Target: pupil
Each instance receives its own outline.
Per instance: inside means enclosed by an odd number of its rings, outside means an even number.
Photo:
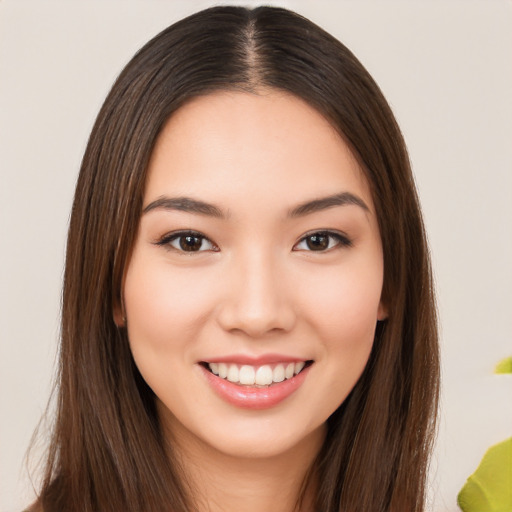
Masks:
[[[190,235],[180,237],[180,247],[185,251],[196,251],[200,249],[202,244],[202,239],[199,237]]]
[[[323,250],[328,248],[329,242],[328,236],[319,234],[308,236],[307,241],[307,245],[309,249],[314,251]]]

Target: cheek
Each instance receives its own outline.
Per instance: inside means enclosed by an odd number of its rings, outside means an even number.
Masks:
[[[335,269],[321,281],[316,280],[317,286],[312,286],[315,279],[309,279],[301,293],[304,297],[303,310],[308,317],[311,335],[316,335],[319,342],[320,360],[326,362],[317,367],[323,375],[330,391],[323,394],[320,406],[333,412],[348,395],[364,370],[373,346],[378,315],[382,284],[382,264],[373,265],[353,265]],[[324,284],[318,287],[319,281]]]
[[[382,271],[380,266],[368,267],[359,270],[347,267],[341,270],[337,269],[320,281],[314,282],[314,275],[302,288],[302,294],[304,298],[304,310],[320,331],[325,331],[330,339],[337,339],[340,344],[347,343],[351,341],[355,343],[368,339],[368,334],[373,341],[373,334],[379,314],[379,308],[382,285]]]
[[[193,274],[186,270],[178,271],[163,262],[156,264],[134,255],[126,276],[124,290],[124,297],[130,342],[135,353],[140,344],[158,351],[171,351],[193,339],[206,320],[215,303],[216,287],[214,282],[196,270]]]
[[[367,281],[361,276],[337,281],[333,279],[322,298],[318,297],[315,308],[315,329],[318,334],[321,345],[322,360],[327,362],[317,368],[324,374],[328,391],[323,394],[318,406],[331,413],[335,411],[348,396],[357,382],[366,366],[374,343],[378,306],[380,298],[380,287],[376,286],[374,281],[369,287]]]

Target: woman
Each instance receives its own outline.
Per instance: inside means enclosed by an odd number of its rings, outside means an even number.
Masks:
[[[124,69],[102,107],[84,155],[70,222],[64,285],[61,356],[57,418],[38,506],[46,512],[67,510],[158,511],[221,510],[330,511],[423,511],[426,471],[434,427],[438,392],[437,332],[428,250],[405,145],[390,109],[370,75],[343,45],[307,20],[284,9],[221,7],[200,12],[171,26],[148,43]]]

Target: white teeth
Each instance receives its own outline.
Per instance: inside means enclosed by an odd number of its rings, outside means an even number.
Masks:
[[[297,374],[301,372],[305,365],[305,362],[302,361],[300,362],[295,363],[295,369],[294,373]]]
[[[247,385],[251,385],[255,384],[255,371],[253,367],[248,365],[245,365],[240,368],[239,375],[239,380],[240,384]]]
[[[285,377],[285,370],[283,365],[279,364],[274,368],[273,373],[273,381],[276,382],[280,382],[284,381]]]
[[[234,383],[239,382],[239,370],[236,364],[231,364],[229,367],[227,376],[227,380]]]
[[[219,363],[218,366],[218,376],[225,379],[227,376],[228,372],[228,368],[227,364],[221,363]]]
[[[292,378],[294,374],[295,367],[294,363],[289,363],[286,368],[285,373],[285,378],[288,379]]]
[[[255,379],[255,383],[262,386],[266,385],[270,385],[272,383],[273,373],[271,368],[269,365],[265,365],[258,368],[256,372]]]
[[[278,383],[282,382],[286,379],[290,379],[302,371],[306,363],[302,361],[294,363],[284,363],[276,364],[272,370],[272,365],[264,365],[257,367],[249,365],[243,365],[239,367],[237,364],[219,363],[209,363],[208,366],[212,373],[233,383],[244,385],[270,386],[273,383]]]

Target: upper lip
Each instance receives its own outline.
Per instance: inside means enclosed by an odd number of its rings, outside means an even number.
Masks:
[[[255,366],[261,366],[267,364],[287,363],[296,362],[305,362],[309,360],[308,358],[277,354],[266,354],[257,356],[244,355],[241,354],[237,355],[230,355],[208,358],[200,362],[211,363],[226,363]]]

